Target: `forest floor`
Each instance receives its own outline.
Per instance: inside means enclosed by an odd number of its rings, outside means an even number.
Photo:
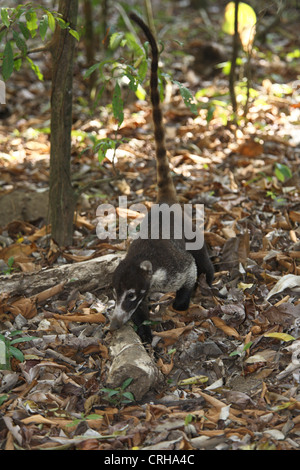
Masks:
[[[58,293],[53,287],[41,301],[0,293],[0,329],[3,336],[23,353],[24,359],[12,357],[10,370],[0,370],[0,447],[7,449],[90,449],[113,450],[130,449],[183,450],[206,449],[300,449],[300,213],[299,188],[300,141],[299,62],[294,60],[292,54],[296,47],[296,24],[283,24],[272,33],[273,42],[259,48],[252,58],[252,84],[255,94],[250,99],[247,119],[242,114],[241,103],[239,124],[230,123],[230,101],[228,91],[228,77],[208,61],[199,76],[199,58],[207,59],[200,42],[194,41],[196,66],[186,64],[181,54],[172,62],[172,52],[166,47],[163,53],[172,65],[174,77],[195,92],[205,90],[199,97],[200,107],[198,117],[192,116],[175,89],[164,107],[167,130],[166,139],[174,178],[181,202],[205,203],[205,235],[216,273],[213,291],[201,280],[191,306],[184,315],[172,310],[169,295],[153,308],[153,343],[146,347],[164,377],[163,383],[137,403],[125,389],[107,390],[106,381],[110,363],[108,323],[113,304],[110,287],[90,292],[75,289]],[[90,115],[86,98],[86,86],[76,68],[72,146],[72,171],[75,184],[90,185],[78,203],[73,246],[61,249],[52,241],[46,221],[49,173],[49,110],[50,84],[48,65],[41,56],[39,62],[45,76],[44,82],[39,82],[24,68],[7,87],[7,101],[11,114],[0,121],[0,227],[1,280],[70,263],[76,263],[127,249],[124,241],[100,241],[96,234],[96,209],[103,201],[117,206],[119,195],[126,195],[130,203],[155,201],[155,160],[149,101],[126,104],[124,121],[116,137],[123,141],[117,149],[113,165],[108,155],[100,164],[91,149],[82,153],[91,143],[91,135],[115,138],[116,123],[104,106]],[[185,44],[184,32],[179,31],[178,38]],[[35,337],[25,342],[12,342],[27,337]],[[245,98],[241,87],[240,99]]]

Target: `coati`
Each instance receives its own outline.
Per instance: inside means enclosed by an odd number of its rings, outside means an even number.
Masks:
[[[138,238],[131,243],[125,259],[120,262],[113,275],[112,283],[116,302],[115,309],[111,317],[110,330],[115,330],[124,324],[131,318],[137,326],[139,334],[143,341],[151,341],[151,328],[142,324],[149,316],[148,297],[151,292],[177,292],[173,305],[174,309],[181,311],[185,310],[189,307],[190,299],[195,287],[198,275],[202,272],[206,274],[207,283],[211,285],[214,275],[214,270],[205,245],[201,249],[188,251],[185,249],[186,241],[184,237],[177,239],[174,235],[176,227],[172,225],[169,239],[164,239],[160,236],[156,239],[151,238],[150,229],[153,218],[150,211],[141,224],[141,228],[146,226],[149,235],[147,239]],[[163,204],[171,205],[178,203],[176,192],[169,168],[169,163],[166,151],[163,122],[158,86],[158,63],[159,55],[156,41],[149,28],[140,17],[133,13],[129,17],[140,26],[150,44],[152,54],[150,84],[150,94],[153,113],[154,135],[156,146],[157,178],[158,193],[156,202],[159,206]]]

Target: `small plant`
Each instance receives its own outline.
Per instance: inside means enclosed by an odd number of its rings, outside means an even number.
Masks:
[[[9,396],[6,394],[4,394],[0,396],[0,406],[6,401],[8,400]]]
[[[252,346],[253,342],[252,343],[251,341],[246,344],[242,344],[234,351],[229,354],[230,357],[239,356],[244,356],[246,351]]]
[[[274,169],[275,175],[279,181],[284,182],[288,179],[292,177],[292,173],[289,167],[283,164],[279,163],[275,163],[275,171]]]
[[[7,268],[4,269],[4,274],[11,274],[12,270],[13,272],[14,257],[10,257],[7,262]]]
[[[133,379],[134,378],[127,378],[120,387],[115,388],[117,389],[103,388],[99,391],[106,393],[106,397],[110,404],[116,406],[121,406],[119,405],[130,403],[134,401],[134,397],[132,393],[130,392],[126,392],[125,389],[129,386]]]
[[[22,330],[14,330],[16,331],[9,332],[4,335],[0,333],[0,370],[10,370],[10,362],[12,357],[15,357],[18,361],[23,362],[24,358],[22,351],[13,346],[18,343],[30,341],[37,338],[32,336],[26,336],[13,339],[14,337],[23,333]]]

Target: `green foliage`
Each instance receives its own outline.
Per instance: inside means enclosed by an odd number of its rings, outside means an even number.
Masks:
[[[284,182],[288,179],[292,177],[292,173],[290,169],[290,168],[283,164],[279,163],[275,163],[275,171],[274,169],[275,175],[279,181]]]
[[[8,265],[7,269],[5,269],[3,274],[9,274],[13,271],[14,257],[10,257],[7,262],[7,267]]]
[[[244,345],[241,345],[238,349],[229,354],[230,357],[239,356],[243,356],[245,352],[246,351],[252,346],[253,342],[251,342],[251,341]]]
[[[114,87],[112,97],[112,104],[113,114],[119,126],[122,124],[124,117],[124,108],[123,85],[127,85],[128,89],[134,92],[138,99],[145,99],[146,95],[143,85],[146,78],[148,67],[148,53],[149,45],[147,41],[142,48],[132,33],[128,32],[115,32],[110,36],[109,45],[111,54],[118,52],[119,56],[118,60],[108,58],[98,63],[92,65],[85,73],[84,78],[87,78],[97,70],[99,79],[102,85],[96,99],[99,101],[105,88],[110,84],[113,78]],[[163,80],[172,81],[178,88],[186,106],[190,109],[192,113],[197,114],[197,106],[194,98],[190,91],[179,82],[175,80],[168,74],[159,72],[159,84],[161,99],[163,99]],[[128,51],[134,58],[133,64],[130,64],[128,58],[123,58],[123,54],[128,57]]]
[[[186,106],[188,107],[193,114],[197,114],[197,108],[194,97],[193,96],[190,91],[179,82],[175,80],[173,80],[173,83],[177,85],[179,88],[180,93]]]
[[[14,337],[23,334],[22,330],[15,330],[4,335],[0,333],[0,346],[1,350],[0,361],[0,369],[10,369],[10,361],[12,357],[14,357],[21,362],[25,361],[24,360],[24,356],[21,350],[13,346],[16,344],[23,342],[30,341],[37,338],[32,336],[27,336],[16,338]]]
[[[123,113],[124,104],[121,95],[121,89],[119,84],[117,80],[114,90],[112,100],[113,113],[119,124],[120,125],[121,125],[124,119],[124,111]]]
[[[38,33],[43,41],[46,39],[48,30],[53,33],[57,24],[61,29],[67,29],[72,36],[79,40],[78,32],[70,28],[69,24],[62,19],[56,11],[51,12],[41,5],[29,2],[24,5],[20,4],[15,8],[2,7],[0,11],[1,22],[0,25],[0,45],[4,45],[3,51],[0,49],[0,65],[2,62],[2,76],[5,81],[9,79],[14,70],[20,70],[22,59],[26,57],[28,63],[33,71],[37,76],[39,80],[43,80],[43,76],[38,66],[26,55],[30,53],[28,45],[31,39],[35,39]]]
[[[130,392],[126,392],[125,389],[129,386],[133,379],[132,378],[128,378],[123,382],[122,386],[115,389],[106,388],[102,388],[100,391],[104,392],[109,403],[115,406],[119,406],[123,404],[127,404],[132,402],[134,401],[134,397],[132,393]]]
[[[185,426],[189,425],[191,422],[196,420],[196,416],[192,414],[188,413],[185,417],[184,422]]]
[[[0,396],[0,406],[6,401],[8,400],[9,396],[6,394],[4,394]]]
[[[98,157],[98,160],[100,164],[104,159],[106,155],[107,151],[111,150],[114,153],[116,149],[117,145],[117,141],[113,139],[108,138],[98,139],[94,136],[90,135],[91,140],[93,141],[93,145],[91,147],[94,153],[97,153]]]

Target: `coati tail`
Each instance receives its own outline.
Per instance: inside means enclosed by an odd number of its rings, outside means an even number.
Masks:
[[[176,191],[174,185],[169,166],[169,162],[166,151],[165,142],[165,136],[162,113],[160,103],[160,98],[158,86],[158,64],[159,54],[156,40],[149,28],[140,17],[134,13],[130,13],[130,18],[140,26],[150,44],[152,55],[151,68],[150,85],[151,101],[153,113],[154,130],[154,134],[156,146],[157,172],[157,182],[158,188],[157,203],[161,203],[164,202],[169,204],[177,201]]]

